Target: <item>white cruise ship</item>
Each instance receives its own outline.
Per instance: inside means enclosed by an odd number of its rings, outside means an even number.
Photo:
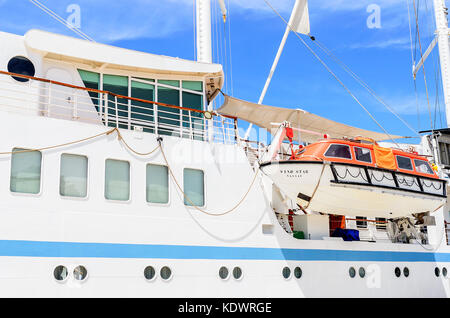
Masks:
[[[376,142],[388,138],[383,134],[351,127],[299,111],[296,119],[283,115],[293,111],[253,104],[226,95],[224,105],[218,109],[211,107],[224,84],[224,73],[221,65],[211,63],[210,0],[197,0],[198,62],[129,50],[37,30],[30,30],[23,36],[0,32],[0,132],[3,137],[0,143],[0,297],[289,297],[450,297],[450,248],[448,234],[450,218],[446,187],[446,170],[450,162],[441,155],[435,155],[436,167],[431,167],[426,160],[450,144],[450,134],[444,129],[423,138],[423,142],[412,151],[394,152],[385,144]],[[328,149],[323,156],[335,159],[319,161],[323,164],[319,179],[330,183],[323,191],[319,185],[292,192],[292,185],[271,175],[266,169],[269,163],[285,172],[296,187],[304,180],[301,175],[312,171],[316,165],[292,169],[283,166],[306,148],[328,141],[333,145],[347,143],[350,158]],[[284,134],[273,134],[272,146],[251,143],[239,134],[238,123],[242,119],[266,129],[277,122]],[[351,188],[341,195],[362,196],[370,192],[380,196],[368,196],[364,204],[384,210],[349,209],[336,216],[327,211],[342,202],[331,200],[333,189]],[[434,0],[439,31],[446,24],[445,35],[438,37],[443,68],[449,68],[448,29],[443,0]],[[397,157],[394,167],[382,170],[377,150]],[[292,128],[302,131],[303,143],[283,143],[282,138],[291,136]],[[361,174],[351,182],[341,176],[367,172],[367,179]],[[371,149],[360,139],[354,139],[361,134],[371,138]],[[423,206],[416,212],[408,202]],[[338,228],[351,237],[335,234]],[[298,0],[296,6],[306,6],[306,1]],[[375,185],[375,178],[387,179]],[[365,163],[355,167],[353,160]]]

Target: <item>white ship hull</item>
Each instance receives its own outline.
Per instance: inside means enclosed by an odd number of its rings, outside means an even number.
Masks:
[[[0,155],[0,297],[329,297],[450,297],[450,285],[448,277],[434,275],[436,269],[450,268],[450,251],[443,228],[448,206],[435,213],[437,226],[428,228],[429,245],[395,244],[386,239],[386,233],[376,233],[377,243],[328,240],[299,240],[284,231],[275,214],[271,180],[261,175],[239,207],[231,213],[220,217],[207,215],[185,205],[183,196],[171,178],[169,184],[169,200],[167,204],[149,204],[146,199],[146,167],[148,163],[165,165],[165,161],[160,151],[142,157],[129,151],[115,134],[43,151],[39,194],[20,194],[11,192],[11,154]],[[8,152],[17,147],[32,149],[62,144],[108,131],[99,117],[88,95],[74,103],[71,90],[55,90],[39,82],[35,85],[17,82],[9,76],[2,76],[0,89],[0,152]],[[183,188],[183,168],[203,169],[205,177],[205,211],[218,214],[235,206],[247,191],[255,174],[243,149],[236,144],[229,145],[164,135],[162,144],[174,175]],[[30,48],[22,37],[0,33],[4,45],[0,57],[5,63],[13,56],[31,56],[36,66],[37,78],[54,74],[54,80],[72,80],[69,84],[83,86],[77,68],[90,68],[93,64],[84,59],[66,60],[60,55],[52,56]],[[60,196],[61,154],[81,155],[88,157],[88,195],[81,199]],[[105,199],[105,162],[108,158],[130,162],[130,200],[121,202]],[[147,152],[157,147],[157,134],[121,129],[121,134],[130,146],[140,152]],[[117,68],[109,70],[107,63],[99,68],[117,75],[155,78],[144,70],[136,71],[136,64],[118,73]],[[59,266],[66,266],[68,275],[62,282],[55,279],[54,271]],[[65,54],[95,52],[69,43]],[[74,270],[80,265],[85,267],[88,276],[82,281],[75,279]],[[147,280],[143,272],[147,266],[153,266],[156,276]],[[350,268],[365,270],[365,276],[349,277]],[[195,65],[189,64],[189,80],[198,80]],[[165,281],[160,274],[163,267],[170,268],[172,275]],[[396,269],[409,269],[409,277],[393,275]],[[228,268],[229,276],[224,279],[219,277],[219,269],[224,266]],[[232,272],[237,266],[243,273],[239,279],[234,278]],[[294,274],[296,266],[302,269],[302,275],[298,279]],[[292,273],[286,279],[282,274],[286,266]],[[31,44],[46,45],[40,37]],[[171,75],[170,79],[180,79],[179,75]],[[87,114],[95,115],[86,122]],[[64,114],[52,111],[64,109]]]
[[[436,189],[431,186],[430,193],[419,192],[417,178],[413,177],[402,176],[403,188],[394,188],[393,176],[391,172],[376,171],[372,172],[372,181],[378,180],[378,184],[369,184],[364,169],[360,167],[341,165],[332,165],[320,162],[275,162],[261,166],[262,171],[273,180],[276,185],[291,199],[298,202],[301,206],[314,211],[330,214],[347,215],[355,215],[369,217],[393,218],[409,216],[415,213],[434,212],[446,202],[445,194],[445,187],[440,181],[426,180],[428,186],[434,181]]]
[[[450,251],[440,230],[434,234],[441,247],[433,253],[416,244],[409,245],[386,243],[298,240],[287,234],[278,223],[264,195],[259,182],[241,208],[229,215],[220,218],[207,216],[184,206],[182,198],[172,182],[170,206],[153,206],[145,203],[142,174],[138,172],[149,162],[163,162],[160,155],[138,160],[118,143],[114,136],[105,139],[45,153],[43,163],[42,193],[38,196],[16,195],[9,191],[10,158],[6,156],[0,160],[1,188],[2,194],[0,220],[0,297],[7,297],[448,297],[450,293],[450,279],[434,276],[435,268],[450,267]],[[242,164],[219,164],[210,156],[207,163],[174,162],[174,171],[179,175],[183,166],[201,166],[207,171],[208,187],[207,209],[212,212],[225,210],[237,201],[250,183],[254,173],[246,161],[244,151],[233,146],[216,145],[167,137],[164,142],[168,154],[185,145],[204,153],[231,151]],[[105,128],[41,117],[16,116],[3,112],[0,118],[0,131],[3,136],[0,149],[11,149],[18,145],[23,147],[54,144],[94,134]],[[88,200],[68,200],[57,195],[60,153],[81,153],[91,158],[90,178],[90,194]],[[105,158],[117,158],[132,161],[132,201],[125,203],[108,202],[103,196],[103,166]],[[156,136],[148,133],[141,139],[134,139],[134,133],[124,131],[122,136],[143,151],[155,145]],[[60,265],[67,266],[70,275],[65,282],[57,282],[53,276],[54,268]],[[298,265],[303,271],[302,277],[285,279],[281,271],[287,266],[293,271]],[[78,265],[86,266],[88,278],[82,282],[75,280],[72,271]],[[144,268],[150,265],[157,270],[156,278],[150,282],[144,278]],[[366,278],[349,277],[349,267],[366,269]],[[172,277],[165,282],[158,273],[164,265],[172,269]],[[397,278],[394,274],[395,267],[410,269],[410,276]],[[225,280],[219,279],[218,270],[224,265],[230,270],[230,277]],[[244,274],[240,280],[233,279],[231,272],[238,265]],[[20,136],[14,132],[21,121]],[[270,226],[272,231],[264,232],[263,226]]]

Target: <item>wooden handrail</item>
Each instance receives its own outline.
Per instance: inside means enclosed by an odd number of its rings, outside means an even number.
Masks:
[[[30,76],[0,70],[0,74],[4,75],[8,75],[13,77],[17,77],[48,83],[70,88],[78,89],[80,90],[102,94],[107,94],[119,98],[124,99],[141,102],[165,107],[177,109],[199,113],[203,114],[208,111],[199,110],[185,107],[178,106],[157,102],[131,97],[117,94],[107,91],[82,87],[52,80]],[[236,120],[236,117],[228,116],[221,115],[221,116]],[[211,113],[215,116],[218,116],[218,114],[214,112]]]

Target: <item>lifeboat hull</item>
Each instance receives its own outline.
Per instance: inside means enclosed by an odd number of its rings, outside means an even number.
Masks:
[[[289,161],[285,162],[273,162],[262,164],[260,168],[264,174],[271,178],[284,194],[304,208],[313,211],[331,214],[372,217],[392,218],[408,216],[416,213],[433,212],[440,208],[446,201],[446,181],[438,179],[427,178],[374,168],[354,165],[325,163],[318,161],[309,162],[299,161]]]

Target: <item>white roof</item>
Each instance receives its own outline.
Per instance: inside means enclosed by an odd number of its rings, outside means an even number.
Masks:
[[[222,66],[218,64],[203,63],[165,56],[146,53],[112,46],[43,31],[39,30],[30,30],[24,35],[25,45],[34,50],[40,51],[48,58],[67,59],[91,64],[96,63],[100,65],[108,65],[108,67],[148,72],[204,76],[205,75],[223,77],[223,73]]]
[[[221,114],[236,117],[268,130],[279,128],[272,123],[281,123],[287,120],[294,127],[318,133],[319,135],[301,132],[301,137],[302,141],[313,143],[323,138],[323,134],[327,134],[330,138],[357,137],[359,136],[364,137],[371,138],[377,141],[386,140],[391,138],[396,139],[405,137],[390,135],[390,138],[387,134],[362,129],[350,126],[327,119],[300,109],[296,109],[282,108],[257,104],[234,98],[229,96],[225,96],[225,103],[217,110]],[[299,140],[298,132],[294,131],[295,139]]]

